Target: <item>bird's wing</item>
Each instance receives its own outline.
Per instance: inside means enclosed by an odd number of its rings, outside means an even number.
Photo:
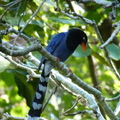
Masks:
[[[53,37],[52,39],[46,48],[47,51],[52,54],[56,49],[57,47],[64,38],[65,40],[66,33],[68,32],[61,32],[63,33],[59,33],[54,36]],[[39,71],[42,65],[42,63],[43,65],[46,59],[44,56],[41,58],[41,61],[38,69]]]
[[[52,54],[56,49],[57,47],[60,43],[65,37],[67,32],[61,32],[63,33],[56,34],[52,39],[46,48],[46,50]]]

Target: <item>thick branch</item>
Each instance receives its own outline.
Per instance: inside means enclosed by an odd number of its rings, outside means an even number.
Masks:
[[[97,80],[96,71],[95,70],[93,61],[92,56],[88,56],[89,67],[90,75],[92,79],[93,86],[96,88],[101,91],[98,79]]]
[[[80,86],[75,84],[71,82],[70,83],[70,79],[65,77],[61,75],[57,72],[56,71],[52,71],[53,73],[54,78],[61,82],[63,84],[68,88],[79,96],[79,95],[85,98],[86,100],[87,98],[87,106],[93,110],[94,112],[95,110],[97,114],[96,117],[98,120],[104,120],[104,118],[101,114],[99,110],[99,107],[98,106],[90,94],[87,94],[89,93],[83,90],[83,89],[79,87]]]
[[[13,50],[12,51],[12,56],[16,57],[17,56],[23,56],[29,53],[29,52],[36,51],[42,48],[43,49],[45,49],[41,47],[43,46],[39,45],[39,43],[36,39],[34,42],[36,43],[32,43],[32,45],[23,49]],[[0,51],[8,55],[11,55],[11,49],[5,48],[7,47],[3,44],[0,44]]]

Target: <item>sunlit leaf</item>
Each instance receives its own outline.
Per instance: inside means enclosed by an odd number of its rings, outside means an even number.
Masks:
[[[94,51],[92,51],[92,55],[96,58],[102,63],[108,66],[109,66],[108,62],[100,55],[98,55],[100,54]]]
[[[120,48],[116,45],[113,43],[111,44],[109,44],[106,48],[108,52],[110,57],[115,60],[119,60],[120,58]]]
[[[73,54],[73,56],[78,57],[82,58],[80,57],[86,57],[90,55],[92,51],[88,45],[86,51],[83,51],[81,46],[79,45]]]
[[[49,18],[53,21],[59,23],[70,24],[74,25],[75,24],[75,20],[71,19],[60,18],[56,18],[52,17],[53,18]]]

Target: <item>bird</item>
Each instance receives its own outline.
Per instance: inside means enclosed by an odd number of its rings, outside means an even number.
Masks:
[[[79,45],[81,45],[83,50],[85,51],[86,50],[87,38],[88,40],[86,33],[81,30],[77,28],[71,28],[66,32],[62,32],[55,35],[53,37],[46,48],[47,51],[55,57],[59,59],[59,60],[63,62],[67,60],[69,56],[73,53],[78,46]],[[42,55],[40,66],[39,64],[39,68],[40,70],[42,63],[44,66],[38,84],[35,95],[34,94],[34,99],[33,99],[31,107],[28,114],[28,119],[26,120],[39,120],[40,117],[42,112],[42,107],[46,91],[49,77],[51,71],[54,66],[54,65],[43,56]]]

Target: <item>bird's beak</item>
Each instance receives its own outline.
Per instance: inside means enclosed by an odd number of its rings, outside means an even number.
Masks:
[[[85,43],[81,43],[82,48],[85,52],[86,51],[86,47]]]

